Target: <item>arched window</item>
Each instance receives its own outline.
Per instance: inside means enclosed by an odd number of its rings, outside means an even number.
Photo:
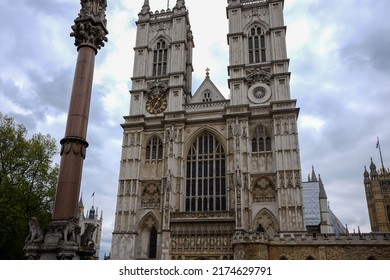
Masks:
[[[153,59],[153,76],[157,76],[166,75],[167,71],[167,66],[168,48],[167,43],[162,39],[157,42],[157,43],[154,50]]]
[[[163,158],[163,145],[162,141],[159,137],[155,136],[148,141],[148,142],[146,146],[146,158],[145,156],[146,161],[149,161],[161,159]]]
[[[272,148],[271,139],[265,127],[261,126],[258,126],[255,131],[252,138],[252,152],[267,152],[272,151]]]
[[[147,256],[151,259],[155,259],[157,255],[157,231],[155,227],[153,227],[150,232],[149,249],[149,256]]]
[[[265,37],[265,33],[263,29],[259,26],[255,25],[256,26],[252,27],[248,35],[248,43],[249,59],[249,63],[256,63],[265,62],[266,60],[266,50]]]
[[[186,188],[185,211],[222,211],[227,209],[226,200],[226,163],[224,149],[215,136],[207,132],[205,132],[197,137],[190,149],[187,156],[186,171]]]

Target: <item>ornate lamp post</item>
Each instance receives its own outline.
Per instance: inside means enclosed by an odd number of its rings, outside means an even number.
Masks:
[[[30,224],[30,237],[25,246],[26,257],[32,259],[83,259],[93,255],[93,246],[89,243],[88,236],[92,232],[86,232],[80,236],[80,230],[76,223],[75,217],[77,209],[82,173],[83,163],[88,145],[86,138],[89,114],[94,67],[95,56],[107,40],[106,15],[107,0],[80,0],[81,10],[72,27],[73,32],[69,35],[75,38],[78,54],[68,115],[65,136],[61,141],[61,157],[59,177],[52,220],[47,227],[43,238],[31,238],[33,229]]]

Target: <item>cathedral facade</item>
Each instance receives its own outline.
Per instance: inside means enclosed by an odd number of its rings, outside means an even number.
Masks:
[[[132,82],[130,112],[123,124],[123,138],[115,223],[112,239],[111,259],[297,259],[390,258],[388,235],[365,237],[361,235],[334,235],[329,224],[323,225],[326,233],[308,233],[305,220],[297,122],[299,110],[290,94],[290,75],[286,47],[286,29],[283,13],[284,0],[229,0],[226,8],[229,31],[227,35],[229,48],[228,85],[230,89],[230,99],[225,98],[212,81],[208,70],[204,80],[196,91],[192,93],[192,55],[194,43],[187,7],[184,0],[178,0],[172,9],[152,13],[149,1],[145,0],[138,16]],[[369,250],[360,250],[368,243],[376,245]]]

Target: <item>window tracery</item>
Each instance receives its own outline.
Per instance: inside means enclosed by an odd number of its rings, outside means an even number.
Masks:
[[[152,75],[155,76],[159,76],[166,75],[167,71],[168,50],[168,47],[166,42],[162,39],[160,39],[157,43],[153,52],[153,71]]]
[[[205,132],[197,137],[190,149],[187,155],[186,172],[186,188],[185,211],[221,211],[226,210],[226,167],[224,150],[221,144],[216,138],[215,136],[207,132]]]
[[[252,138],[252,151],[253,153],[260,152],[268,152],[272,151],[272,147],[271,138],[268,132],[264,126],[258,126],[255,130],[255,131]]]
[[[249,64],[264,62],[266,61],[266,49],[265,36],[265,32],[260,26],[256,25],[250,29],[248,36],[248,42],[249,60]]]
[[[146,146],[146,153],[145,157],[146,161],[148,161],[159,160],[163,158],[163,143],[161,139],[157,136],[153,136],[148,142]]]

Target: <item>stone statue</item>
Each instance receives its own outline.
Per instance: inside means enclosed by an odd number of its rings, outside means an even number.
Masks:
[[[65,243],[70,242],[76,242],[76,218],[73,217],[69,219],[64,229],[63,234],[63,238]]]
[[[29,220],[29,235],[26,237],[25,242],[42,242],[44,237],[38,221],[37,218],[33,217]]]
[[[93,248],[94,248],[95,244],[92,238],[93,237],[93,233],[96,227],[92,224],[86,224],[87,226],[84,232],[81,237],[81,246],[87,246]]]

